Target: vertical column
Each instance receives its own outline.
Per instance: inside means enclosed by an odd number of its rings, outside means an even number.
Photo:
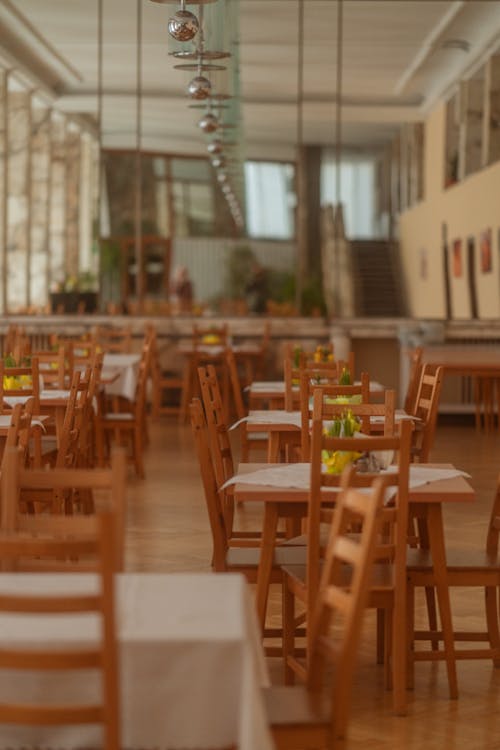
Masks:
[[[28,282],[29,207],[29,190],[28,181],[30,170],[30,123],[31,93],[21,90],[11,77],[9,81],[8,110],[8,126],[7,149],[8,173],[7,198],[8,206],[7,237],[7,308],[12,311],[25,310],[28,304],[27,288]]]
[[[79,130],[74,124],[70,124],[66,130],[65,167],[65,268],[67,276],[77,277],[79,270],[79,231],[80,209],[79,203],[80,197],[81,146],[81,135]]]
[[[50,254],[49,258],[51,283],[61,283],[65,278],[66,271],[65,256],[65,212],[66,202],[65,198],[66,190],[66,118],[59,113],[55,112],[52,119],[51,177],[50,214],[50,227],[49,231],[50,243]]]
[[[7,312],[6,307],[6,287],[7,265],[7,198],[8,168],[6,156],[7,150],[7,137],[8,133],[7,110],[7,85],[8,75],[5,70],[0,70],[0,184],[0,206],[2,207],[0,213],[0,233],[1,241],[0,270],[1,277],[0,292],[0,311],[3,315]]]
[[[31,303],[35,305],[46,305],[48,298],[48,273],[49,261],[48,254],[49,250],[48,233],[50,218],[49,208],[50,204],[50,155],[51,111],[49,107],[42,102],[34,98],[32,102],[31,153],[31,181],[30,194],[31,202],[29,270],[29,295]]]

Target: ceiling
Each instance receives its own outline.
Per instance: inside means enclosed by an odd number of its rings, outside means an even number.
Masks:
[[[372,151],[388,142],[401,123],[419,120],[462,74],[472,68],[497,42],[500,29],[500,2],[444,0],[395,1],[344,0],[343,139],[347,148]],[[60,109],[94,120],[97,110],[97,0],[0,0],[0,29],[5,61],[32,72],[40,89],[46,90]],[[240,66],[243,124],[247,156],[258,158],[293,158],[297,135],[297,78],[298,0],[224,0],[240,3]],[[200,114],[187,108],[185,89],[192,74],[176,71],[168,54],[167,21],[175,6],[143,0],[143,87],[142,146],[147,149],[205,154],[205,142],[195,123]],[[104,83],[103,142],[109,147],[134,147],[136,142],[136,0],[104,0]],[[336,29],[337,3],[333,0],[304,0],[304,140],[309,144],[333,145],[335,134]]]

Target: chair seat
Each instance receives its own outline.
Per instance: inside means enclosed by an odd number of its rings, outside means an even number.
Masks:
[[[453,573],[454,571],[461,572],[469,570],[474,571],[478,569],[491,570],[498,570],[500,573],[500,557],[497,553],[492,554],[488,554],[485,549],[462,550],[454,549],[447,549],[446,554],[448,572]],[[429,550],[415,549],[409,549],[407,553],[407,568],[409,571],[422,572],[431,572],[433,568],[432,565],[432,558]]]
[[[110,421],[121,421],[119,422],[128,421],[132,421],[136,418],[134,415],[128,412],[116,412],[114,413],[109,413],[104,416],[105,421],[109,422]]]
[[[228,566],[235,567],[257,567],[260,560],[260,549],[257,547],[233,547],[228,550],[226,560]],[[301,546],[296,547],[280,545],[275,548],[273,562],[275,566],[287,565],[294,566],[301,566],[305,561],[306,552],[305,547]]]

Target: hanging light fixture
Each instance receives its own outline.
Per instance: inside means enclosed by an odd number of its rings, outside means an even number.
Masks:
[[[216,116],[211,113],[212,112],[208,112],[198,121],[198,127],[205,133],[211,133],[216,131],[219,126],[219,122]]]
[[[198,32],[199,28],[199,22],[196,16],[185,8],[186,3],[185,0],[181,0],[181,8],[168,20],[168,30],[171,36],[178,41],[185,42],[192,40]]]
[[[201,69],[198,75],[189,83],[187,91],[190,98],[197,100],[205,100],[210,97],[211,89],[211,83],[209,79],[201,75]]]

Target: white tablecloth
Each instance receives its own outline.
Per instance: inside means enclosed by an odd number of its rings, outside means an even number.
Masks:
[[[140,358],[140,354],[104,353],[102,376],[104,378],[113,376],[118,372],[118,377],[110,383],[105,384],[105,390],[107,395],[124,397],[133,402],[135,395]]]
[[[265,720],[259,688],[268,681],[250,594],[243,577],[233,574],[124,574],[117,577],[117,627],[120,646],[122,746],[128,750],[178,750],[218,748],[236,744],[240,750],[271,750],[272,744]],[[56,619],[52,616],[34,618],[2,615],[0,619],[0,648],[47,644],[63,647],[77,643],[88,645],[96,636],[98,624],[89,616],[74,615]],[[82,686],[88,696],[95,695],[95,682],[80,675],[75,680],[73,674],[43,676],[2,671],[0,675],[0,699],[18,697],[20,701],[58,699],[67,702],[81,696]],[[40,728],[20,728],[0,726],[0,750],[25,750],[35,745],[58,750],[100,746],[99,729],[94,727]],[[0,593],[34,589],[38,592],[84,591],[95,580],[91,574],[15,574],[0,574]]]

